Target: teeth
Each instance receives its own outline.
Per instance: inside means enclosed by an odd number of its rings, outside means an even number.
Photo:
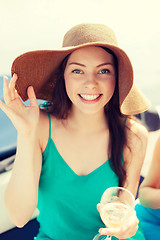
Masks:
[[[79,94],[83,99],[88,100],[93,100],[97,99],[100,95],[100,94],[93,95]]]

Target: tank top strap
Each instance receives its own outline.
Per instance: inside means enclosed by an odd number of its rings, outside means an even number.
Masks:
[[[124,127],[126,125],[127,121],[127,116],[124,121]]]
[[[49,125],[49,140],[51,137],[51,118],[49,113],[48,112]]]

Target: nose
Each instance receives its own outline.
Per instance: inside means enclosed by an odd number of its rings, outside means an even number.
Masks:
[[[88,88],[92,89],[96,87],[97,85],[97,80],[95,75],[93,74],[87,74],[85,81],[85,87]]]

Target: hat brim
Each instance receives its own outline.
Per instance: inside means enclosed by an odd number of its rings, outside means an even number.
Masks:
[[[81,45],[68,47],[64,47],[60,49],[52,50],[45,50],[33,51],[25,53],[21,55],[15,59],[12,65],[11,72],[12,76],[15,72],[18,76],[16,83],[16,90],[24,102],[28,99],[27,93],[27,89],[29,86],[33,86],[37,99],[42,99],[48,101],[52,101],[52,96],[53,90],[55,83],[55,79],[52,78],[54,72],[56,72],[65,57],[69,54],[78,49],[88,46],[95,46],[104,47],[108,48],[114,52],[117,57],[118,63],[118,73],[119,95],[119,101],[121,112],[126,115],[135,114],[145,111],[150,107],[149,103],[143,95],[138,90],[134,85],[133,89],[133,69],[130,60],[127,55],[123,50],[116,46],[103,43],[105,42],[94,42],[90,43],[86,43]],[[135,101],[137,97],[138,101]],[[132,102],[132,105],[129,104]]]

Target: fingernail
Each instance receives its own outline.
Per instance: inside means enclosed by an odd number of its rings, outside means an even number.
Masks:
[[[99,229],[98,232],[101,233],[101,230],[103,229]]]
[[[13,77],[17,77],[17,74],[15,73],[14,72]]]

